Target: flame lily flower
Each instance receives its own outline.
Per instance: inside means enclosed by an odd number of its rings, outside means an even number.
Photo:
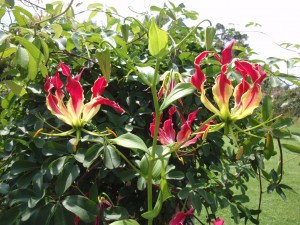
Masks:
[[[216,218],[216,220],[214,221],[210,221],[214,224],[212,225],[223,225],[224,223],[224,219]]]
[[[79,82],[84,69],[80,73],[73,77],[71,74],[71,70],[68,66],[61,62],[60,63],[53,77],[46,76],[46,81],[44,85],[44,89],[48,94],[46,98],[46,104],[51,113],[64,122],[72,127],[71,131],[64,133],[68,135],[76,131],[77,135],[77,142],[79,138],[81,129],[88,121],[92,119],[99,110],[101,105],[107,105],[111,107],[120,113],[124,113],[124,110],[117,103],[106,98],[102,97],[102,92],[103,93],[108,84],[104,77],[98,78],[91,89],[92,93],[91,99],[88,103],[84,104],[84,94],[82,86]],[[65,86],[61,79],[59,70],[66,78],[66,84]],[[65,92],[69,94],[68,95],[69,99],[66,104],[64,102]]]
[[[222,56],[214,54],[215,57],[221,65],[221,73],[216,77],[214,86],[212,88],[213,98],[217,106],[217,107],[210,102],[206,96],[206,90],[203,88],[206,80],[206,76],[199,66],[201,62],[210,52],[206,51],[197,56],[194,63],[195,67],[195,72],[191,79],[192,85],[196,87],[201,94],[201,100],[205,107],[220,117],[222,121],[227,122],[238,120],[252,114],[254,110],[258,107],[262,97],[262,94],[260,86],[266,75],[266,73],[262,71],[261,66],[257,64],[252,64],[245,61],[235,61],[235,70],[241,74],[242,78],[239,84],[234,88],[230,80],[227,76],[227,65],[232,62],[232,57],[231,53],[234,42],[232,41],[222,52]],[[230,99],[233,94],[235,101],[235,106],[230,111],[229,106]],[[250,79],[252,83],[248,83]]]
[[[175,214],[175,215],[170,222],[169,225],[183,225],[185,220],[187,216],[193,216],[194,209],[192,208],[191,208],[186,212],[179,212]]]
[[[205,131],[208,127],[208,125],[204,125],[193,138],[190,139],[192,132],[193,134],[191,127],[192,122],[196,119],[196,116],[199,110],[200,109],[198,109],[193,112],[189,114],[187,120],[186,120],[182,117],[182,121],[183,125],[182,125],[180,130],[177,134],[177,137],[176,135],[175,128],[174,130],[172,119],[173,115],[176,111],[176,107],[174,106],[168,110],[169,117],[164,123],[162,128],[159,128],[158,135],[158,141],[159,141],[164,145],[174,145],[181,148],[187,147],[192,144],[196,143],[197,139],[202,136]],[[153,121],[150,125],[150,131],[152,138],[154,134],[155,119],[155,115]]]

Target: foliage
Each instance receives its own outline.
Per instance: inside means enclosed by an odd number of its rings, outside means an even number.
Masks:
[[[193,28],[187,25],[187,20],[197,20],[198,13],[186,10],[183,3],[177,6],[170,2],[162,8],[152,5],[153,19],[146,15],[136,18],[119,16],[114,8],[98,3],[89,4],[87,21],[76,22],[75,4],[65,7],[62,0],[41,7],[31,4],[44,12],[40,15],[33,15],[29,9],[19,6],[16,1],[6,0],[1,4],[0,19],[9,14],[12,19],[7,27],[4,23],[0,36],[1,80],[1,96],[0,185],[0,224],[90,224],[94,221],[104,224],[168,224],[177,211],[187,211],[187,207],[195,209],[193,216],[188,218],[190,223],[204,224],[216,219],[219,208],[229,208],[236,224],[244,217],[257,225],[259,210],[248,209],[245,203],[251,200],[247,197],[247,183],[250,177],[268,180],[267,192],[275,191],[284,198],[284,190],[291,188],[282,183],[282,168],[265,170],[264,163],[275,155],[273,139],[296,138],[287,129],[293,120],[275,117],[270,96],[266,95],[263,100],[261,109],[257,109],[251,116],[235,121],[235,128],[225,135],[221,126],[230,122],[217,118],[203,106],[195,88],[188,82],[194,71],[194,59],[201,52],[206,50],[221,52],[223,48],[219,41],[234,37],[239,40],[233,50],[234,57],[246,59],[250,51],[244,42],[246,37],[232,30],[228,31],[222,27],[225,37],[214,36],[219,33],[206,19]],[[117,102],[127,112],[119,114],[103,103],[100,110],[84,127],[77,125],[70,129],[77,134],[63,133],[71,128],[49,111],[46,106],[46,91],[43,86],[47,78],[64,69],[60,62],[68,65],[74,75],[84,68],[80,83],[86,94],[85,99],[95,99],[94,90],[90,91],[95,81],[101,74],[109,84],[101,95],[113,102]],[[158,144],[159,122],[167,120],[167,112],[175,105],[177,110],[173,117],[174,129],[179,131],[187,115],[201,107],[193,123],[189,124],[194,136],[213,118],[212,129],[202,133],[197,142],[186,148]],[[221,69],[216,60],[205,58],[206,87],[211,87]],[[239,81],[240,77],[232,69],[230,77],[235,86]],[[106,17],[100,26],[93,21],[100,14]],[[268,81],[280,74],[268,73]],[[212,101],[212,92],[208,90],[205,96]],[[150,124],[154,124],[154,133],[149,132]],[[60,76],[64,84],[69,77]],[[271,71],[267,63],[262,69]],[[298,151],[293,144],[288,149]],[[204,221],[199,221],[200,215],[205,217]],[[64,95],[70,97],[68,88]]]

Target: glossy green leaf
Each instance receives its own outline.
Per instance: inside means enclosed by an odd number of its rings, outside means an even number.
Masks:
[[[54,31],[54,35],[53,38],[56,39],[60,37],[63,31],[63,29],[61,25],[57,24],[51,24],[51,26],[50,26],[53,30]]]
[[[106,208],[104,211],[103,215],[106,221],[107,220],[120,220],[128,218],[128,214],[127,210],[123,207],[115,206],[111,206],[113,207]]]
[[[108,224],[111,225],[140,225],[139,223],[134,220],[130,219],[126,219],[126,220],[115,221],[115,222]]]
[[[23,172],[32,170],[38,168],[38,165],[34,162],[29,161],[25,160],[18,160],[20,161],[16,161],[12,166],[10,170],[10,173],[13,175],[17,175]]]
[[[98,204],[91,200],[85,197],[78,195],[71,195],[69,196],[68,196],[63,200],[62,205],[68,210],[79,217],[83,222],[88,223],[93,222],[98,214],[99,213]]]
[[[205,33],[205,38],[206,50],[209,51],[211,49],[213,41],[216,31],[217,30],[213,27],[210,26],[206,28]]]
[[[118,167],[121,163],[121,159],[117,152],[114,149],[114,148],[109,145],[105,146],[104,147],[104,157],[103,162],[104,160],[104,165],[109,169],[114,169]]]
[[[130,133],[128,133],[121,135],[111,141],[117,145],[127,148],[134,149],[139,149],[147,153],[148,153],[148,149],[146,145],[143,140],[139,137],[135,135]]]
[[[153,84],[154,76],[154,72],[155,72],[154,68],[153,68],[149,66],[145,67],[136,67],[140,74],[144,77],[147,82],[147,85],[150,86]],[[157,78],[156,85],[159,81],[159,76],[157,76]]]
[[[53,217],[54,225],[66,225],[73,224],[74,222],[74,215],[72,214],[68,211],[59,203],[57,203],[56,209]]]
[[[19,65],[24,68],[27,68],[29,63],[29,55],[27,51],[27,50],[20,46],[18,46],[16,54],[16,60]]]
[[[89,168],[92,164],[99,156],[102,153],[103,149],[100,145],[96,144],[92,146],[85,152],[83,163],[82,161],[82,163],[84,167]]]
[[[262,111],[263,121],[266,121],[272,118],[273,112],[272,100],[271,96],[268,95],[264,96],[264,97],[262,101]]]
[[[42,53],[35,45],[24,38],[17,36],[16,35],[16,40],[20,42],[27,51],[34,57],[38,64],[40,64],[43,60],[44,62],[44,55]]]
[[[106,48],[107,49],[97,49],[95,55],[97,59],[99,65],[102,73],[106,80],[109,81],[111,73],[111,71],[110,50]]]
[[[50,163],[48,168],[49,168],[51,174],[54,175],[58,175],[62,170],[65,164],[67,157],[65,156],[58,158]]]
[[[179,85],[178,83],[166,98],[165,98],[160,108],[160,111],[162,111],[172,104],[173,102],[190,94],[194,92],[195,90],[195,88],[189,83],[179,83]]]
[[[56,181],[55,189],[56,193],[60,196],[71,186],[74,181],[78,176],[80,174],[80,170],[78,166],[77,165],[70,162],[64,166],[64,167],[62,171],[58,176],[57,180]]]
[[[151,55],[157,58],[160,58],[164,56],[168,53],[168,36],[167,32],[159,28],[158,27],[156,24],[154,19],[152,17],[151,24],[149,29],[148,40],[148,48]]]

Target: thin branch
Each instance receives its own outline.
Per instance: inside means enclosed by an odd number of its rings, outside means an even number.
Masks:
[[[43,7],[33,3],[31,1],[25,0],[21,0],[21,3],[23,1],[29,4],[30,4],[30,5],[43,10],[45,10],[47,9]]]
[[[67,12],[71,7],[74,1],[75,0],[71,0],[69,4],[65,10],[59,14],[55,16],[53,16],[49,18],[47,18],[43,20],[39,21],[35,23],[35,26],[39,24],[43,23],[49,20],[57,18],[61,16]]]

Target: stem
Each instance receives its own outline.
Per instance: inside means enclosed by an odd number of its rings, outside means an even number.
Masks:
[[[153,82],[151,86],[151,89],[153,100],[155,112],[155,123],[153,139],[151,153],[150,157],[148,173],[147,178],[147,201],[148,211],[152,211],[153,207],[152,202],[152,172],[154,165],[155,154],[157,146],[157,142],[160,116],[161,112],[160,112],[158,99],[157,95],[156,82],[159,70],[160,63],[160,59],[157,59],[155,69]],[[153,219],[149,219],[148,221],[148,225],[152,225],[153,221]]]
[[[61,16],[67,12],[70,8],[72,5],[74,1],[75,0],[71,0],[69,4],[65,10],[59,14],[55,16],[53,16],[49,18],[47,18],[43,20],[39,21],[35,23],[35,26],[45,22],[49,20],[57,18]]]
[[[262,196],[263,192],[262,191],[262,181],[261,174],[261,170],[262,169],[258,168],[259,184],[259,198],[258,211],[259,211],[260,211],[261,208]],[[259,220],[260,212],[259,212],[258,212],[257,219],[258,222]]]

